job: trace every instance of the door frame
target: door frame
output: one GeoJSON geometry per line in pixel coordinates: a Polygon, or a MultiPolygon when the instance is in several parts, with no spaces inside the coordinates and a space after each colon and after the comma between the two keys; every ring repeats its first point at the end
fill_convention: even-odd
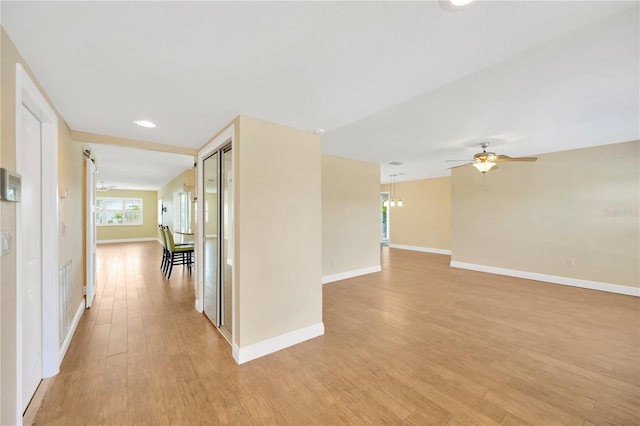
{"type": "MultiPolygon", "coordinates": [[[[60,364],[59,319],[59,287],[58,232],[59,228],[58,217],[58,117],[45,99],[21,64],[16,64],[16,73],[15,107],[16,115],[16,171],[20,173],[22,165],[22,138],[21,131],[22,125],[21,110],[24,104],[41,122],[41,136],[42,222],[42,299],[49,303],[42,303],[42,378],[48,378],[58,373],[60,364]]],[[[23,330],[22,317],[23,308],[22,289],[22,267],[23,267],[21,234],[23,229],[21,204],[19,201],[16,205],[16,333],[15,337],[16,363],[16,420],[22,420],[22,334],[23,330]]]]}
{"type": "MultiPolygon", "coordinates": [[[[234,143],[235,133],[235,127],[233,124],[228,127],[215,138],[211,142],[198,152],[197,171],[197,195],[196,238],[195,252],[196,259],[203,259],[205,239],[204,236],[205,229],[204,224],[204,200],[205,198],[203,181],[204,177],[204,160],[226,145],[231,144],[232,152],[232,160],[234,177],[236,172],[236,165],[235,155],[236,147],[234,143]]],[[[235,248],[235,207],[236,199],[235,184],[236,180],[234,179],[230,189],[232,201],[230,215],[232,219],[229,251],[231,256],[232,270],[232,292],[231,290],[232,330],[231,343],[233,345],[236,334],[235,303],[236,299],[236,271],[235,248]]],[[[196,264],[196,295],[195,308],[198,312],[203,313],[204,307],[204,262],[199,260],[196,264]]],[[[218,212],[218,217],[222,213],[218,212]]]]}
{"type": "Polygon", "coordinates": [[[221,226],[220,225],[221,218],[220,209],[220,191],[218,190],[216,194],[216,201],[215,206],[210,206],[207,209],[207,184],[204,182],[206,177],[204,162],[211,161],[215,161],[216,171],[216,187],[218,187],[219,179],[221,173],[219,160],[221,153],[220,148],[213,150],[212,155],[205,156],[203,160],[202,171],[203,176],[201,180],[203,191],[203,206],[201,215],[203,231],[200,236],[202,240],[202,264],[203,276],[202,310],[203,314],[218,328],[220,323],[220,296],[219,292],[221,284],[218,279],[220,274],[218,270],[220,266],[220,241],[219,239],[221,226]],[[207,219],[207,214],[213,208],[215,208],[216,248],[215,247],[216,255],[212,259],[215,263],[216,270],[215,273],[215,283],[216,293],[215,302],[215,316],[213,317],[206,311],[207,307],[205,304],[206,290],[206,286],[204,282],[206,275],[204,269],[206,268],[208,255],[207,250],[207,240],[208,236],[206,227],[207,219]]]}
{"type": "MultiPolygon", "coordinates": [[[[390,201],[391,197],[390,192],[386,191],[382,191],[381,193],[380,191],[380,222],[382,225],[382,203],[386,200],[382,200],[386,194],[387,200],[385,201],[390,201]]],[[[388,205],[387,208],[387,242],[390,243],[390,205],[388,205]]],[[[383,238],[380,243],[384,242],[383,238]]]]}
{"type": "Polygon", "coordinates": [[[85,158],[86,182],[85,190],[86,194],[86,213],[85,224],[86,244],[86,283],[85,308],[91,308],[93,300],[95,296],[96,270],[96,252],[97,248],[96,237],[96,221],[95,223],[96,213],[95,211],[96,201],[95,178],[96,170],[95,164],[91,158],[85,158]]]}

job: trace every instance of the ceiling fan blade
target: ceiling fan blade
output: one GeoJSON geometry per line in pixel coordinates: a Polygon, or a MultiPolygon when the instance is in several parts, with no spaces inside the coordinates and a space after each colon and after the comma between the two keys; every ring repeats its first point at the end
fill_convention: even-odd
{"type": "Polygon", "coordinates": [[[511,157],[504,155],[497,155],[495,161],[510,162],[535,162],[537,159],[537,157],[511,157]]]}
{"type": "MultiPolygon", "coordinates": [[[[453,169],[466,166],[471,164],[472,163],[468,163],[466,164],[455,166],[453,166],[446,169],[450,169],[449,170],[453,169]]],[[[457,161],[459,160],[454,160],[457,161]]],[[[467,161],[469,160],[464,160],[467,161]]],[[[461,159],[460,161],[462,161],[461,159]]]]}

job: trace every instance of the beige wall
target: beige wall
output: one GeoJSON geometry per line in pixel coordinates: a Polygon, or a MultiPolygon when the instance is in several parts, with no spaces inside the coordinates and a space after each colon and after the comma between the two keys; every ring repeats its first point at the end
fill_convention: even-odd
{"type": "Polygon", "coordinates": [[[380,198],[380,165],[331,156],[322,155],[322,275],[326,276],[379,266],[380,262],[380,237],[381,233],[380,198]]]}
{"type": "Polygon", "coordinates": [[[155,239],[158,237],[158,191],[124,190],[117,190],[113,190],[96,192],[96,197],[133,198],[141,198],[143,201],[143,225],[111,226],[97,226],[97,238],[98,242],[113,240],[140,239],[152,238],[155,239]]]}
{"type": "Polygon", "coordinates": [[[321,169],[320,136],[243,116],[237,120],[237,137],[234,148],[235,163],[236,273],[237,320],[234,342],[243,347],[322,322],[321,254],[321,169]]]}
{"type": "MultiPolygon", "coordinates": [[[[395,197],[402,197],[403,207],[389,207],[389,226],[390,244],[403,245],[430,249],[451,250],[451,178],[447,177],[427,179],[397,183],[395,185],[395,197]]],[[[382,185],[382,192],[390,192],[389,185],[382,185]]]]}
{"type": "MultiPolygon", "coordinates": [[[[83,287],[86,283],[84,240],[85,236],[84,225],[85,195],[83,146],[71,140],[69,129],[66,123],[59,116],[58,159],[58,187],[61,192],[67,191],[68,197],[59,199],[58,207],[59,251],[59,267],[72,260],[72,288],[73,296],[69,305],[69,317],[73,318],[79,305],[84,298],[83,287]]],[[[61,311],[60,315],[65,315],[61,311]]]]}
{"type": "MultiPolygon", "coordinates": [[[[167,183],[157,192],[157,200],[162,199],[163,204],[167,209],[167,211],[163,213],[162,225],[167,226],[173,230],[173,218],[174,214],[173,197],[174,193],[177,192],[182,191],[184,186],[191,187],[192,194],[191,197],[193,198],[197,192],[195,186],[195,174],[194,169],[187,169],[167,183]]],[[[192,225],[192,229],[195,229],[195,210],[192,204],[192,216],[191,221],[192,225]]],[[[156,206],[155,220],[157,223],[157,204],[156,206]]]]}
{"type": "Polygon", "coordinates": [[[453,217],[452,260],[475,264],[634,287],[639,287],[639,240],[640,142],[631,142],[541,155],[536,163],[501,163],[498,169],[483,176],[471,167],[456,168],[453,173],[453,217]]]}
{"type": "MultiPolygon", "coordinates": [[[[68,190],[68,197],[59,200],[59,266],[71,259],[73,263],[72,290],[73,296],[71,307],[74,311],[83,299],[82,286],[84,282],[84,264],[82,244],[83,180],[81,147],[71,141],[69,128],[58,113],[59,175],[59,188],[68,190]]],[[[20,236],[16,231],[16,209],[14,203],[0,202],[0,229],[11,232],[13,238],[11,254],[0,258],[0,280],[2,284],[0,292],[1,313],[0,318],[0,424],[15,424],[18,420],[14,417],[17,400],[15,393],[17,381],[22,379],[16,376],[16,308],[15,303],[17,291],[15,245],[20,236]]],[[[0,66],[1,83],[0,88],[1,110],[0,129],[0,165],[14,171],[16,164],[15,99],[15,78],[16,64],[20,62],[37,85],[37,80],[3,29],[1,33],[0,66]]],[[[43,89],[38,86],[41,93],[48,99],[43,89]]],[[[50,106],[55,110],[53,103],[49,101],[50,106]]]]}

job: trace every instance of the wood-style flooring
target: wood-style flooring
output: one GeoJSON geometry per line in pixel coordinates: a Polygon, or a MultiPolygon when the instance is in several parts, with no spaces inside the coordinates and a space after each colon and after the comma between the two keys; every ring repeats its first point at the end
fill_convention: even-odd
{"type": "Polygon", "coordinates": [[[640,421],[640,302],[638,298],[449,268],[449,257],[384,248],[383,272],[328,284],[323,287],[325,335],[240,366],[232,360],[230,346],[205,317],[194,310],[193,278],[176,267],[170,281],[163,278],[159,265],[161,250],[157,243],[146,243],[101,245],[98,249],[98,291],[93,309],[85,311],[59,373],[51,383],[35,419],[35,424],[131,424],[176,425],[198,424],[335,425],[339,424],[576,425],[608,424],[637,425],[640,421]]]}

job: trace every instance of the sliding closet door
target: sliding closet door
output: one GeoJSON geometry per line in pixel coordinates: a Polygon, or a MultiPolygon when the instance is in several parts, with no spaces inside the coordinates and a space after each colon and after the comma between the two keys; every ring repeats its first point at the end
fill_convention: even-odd
{"type": "Polygon", "coordinates": [[[231,145],[219,150],[204,160],[203,165],[204,211],[204,312],[212,322],[230,341],[232,336],[232,277],[233,257],[232,253],[233,223],[233,167],[231,145]]]}
{"type": "Polygon", "coordinates": [[[220,271],[221,273],[221,281],[220,330],[229,338],[231,338],[232,332],[232,264],[231,241],[233,233],[231,228],[233,223],[231,219],[233,216],[232,205],[233,207],[232,192],[232,179],[233,175],[232,164],[232,154],[230,146],[222,150],[221,167],[222,165],[220,190],[221,196],[221,202],[220,204],[222,213],[221,222],[221,258],[222,262],[220,271]]]}
{"type": "Polygon", "coordinates": [[[219,257],[218,242],[218,225],[219,221],[218,208],[219,202],[218,197],[219,169],[218,165],[219,157],[217,152],[204,160],[203,164],[204,212],[204,295],[204,312],[213,323],[214,325],[218,326],[218,289],[219,285],[218,274],[219,257]]]}

